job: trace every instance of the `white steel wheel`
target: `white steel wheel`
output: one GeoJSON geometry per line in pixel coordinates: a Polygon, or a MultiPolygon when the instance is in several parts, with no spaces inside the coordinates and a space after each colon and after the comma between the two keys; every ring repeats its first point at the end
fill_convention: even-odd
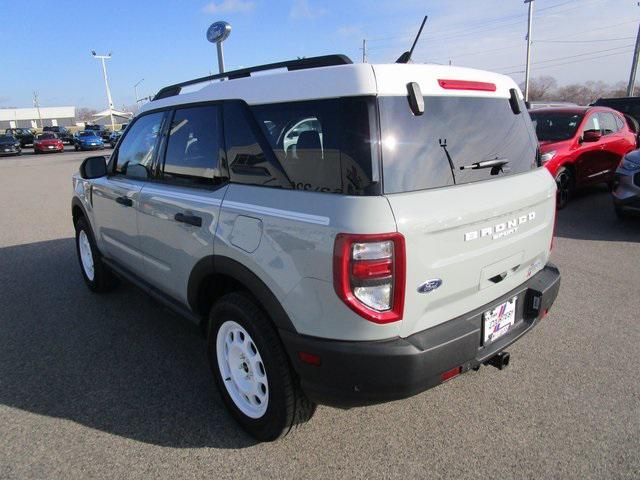
{"type": "Polygon", "coordinates": [[[230,320],[223,322],[218,330],[216,340],[217,363],[225,387],[230,397],[238,409],[247,416],[253,419],[260,419],[267,410],[269,399],[269,386],[266,370],[261,356],[254,341],[245,329],[236,322],[230,320]]]}
{"type": "Polygon", "coordinates": [[[78,242],[82,266],[85,274],[90,281],[94,281],[95,273],[93,256],[89,239],[85,231],[82,229],[79,233],[79,237],[78,242]]]}

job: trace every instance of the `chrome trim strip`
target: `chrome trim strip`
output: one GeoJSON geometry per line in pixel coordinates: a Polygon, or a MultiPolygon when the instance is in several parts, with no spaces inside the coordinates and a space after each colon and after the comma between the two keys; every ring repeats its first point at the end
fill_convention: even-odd
{"type": "Polygon", "coordinates": [[[181,192],[177,192],[169,189],[167,190],[162,190],[155,188],[151,188],[144,186],[140,194],[144,194],[146,193],[160,195],[166,197],[192,201],[200,203],[212,205],[216,206],[220,206],[223,200],[210,197],[204,194],[198,195],[181,192]]]}

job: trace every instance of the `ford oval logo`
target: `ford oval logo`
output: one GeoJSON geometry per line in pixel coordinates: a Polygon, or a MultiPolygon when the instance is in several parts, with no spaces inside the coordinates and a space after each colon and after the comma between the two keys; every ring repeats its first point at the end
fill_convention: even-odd
{"type": "Polygon", "coordinates": [[[434,290],[440,287],[443,283],[441,279],[430,279],[424,283],[419,286],[417,290],[418,292],[423,294],[432,292],[434,290]]]}

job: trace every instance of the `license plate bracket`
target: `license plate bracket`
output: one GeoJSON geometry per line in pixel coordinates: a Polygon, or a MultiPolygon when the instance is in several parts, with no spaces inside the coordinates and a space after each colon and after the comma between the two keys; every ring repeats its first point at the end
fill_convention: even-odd
{"type": "Polygon", "coordinates": [[[512,328],[515,323],[515,319],[517,296],[515,296],[488,311],[483,314],[483,346],[493,342],[507,334],[512,328]]]}

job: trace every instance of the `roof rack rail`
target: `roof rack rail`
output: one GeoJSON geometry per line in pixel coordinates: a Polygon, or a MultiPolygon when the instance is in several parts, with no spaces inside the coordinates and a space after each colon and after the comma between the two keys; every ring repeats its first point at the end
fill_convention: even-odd
{"type": "Polygon", "coordinates": [[[235,79],[248,77],[254,72],[270,70],[281,68],[286,68],[290,71],[340,65],[352,64],[351,59],[344,55],[334,54],[287,61],[256,66],[248,68],[225,72],[218,74],[199,78],[179,83],[162,88],[154,97],[153,101],[177,95],[180,93],[183,87],[214,80],[223,79],[231,80],[235,79]]]}

